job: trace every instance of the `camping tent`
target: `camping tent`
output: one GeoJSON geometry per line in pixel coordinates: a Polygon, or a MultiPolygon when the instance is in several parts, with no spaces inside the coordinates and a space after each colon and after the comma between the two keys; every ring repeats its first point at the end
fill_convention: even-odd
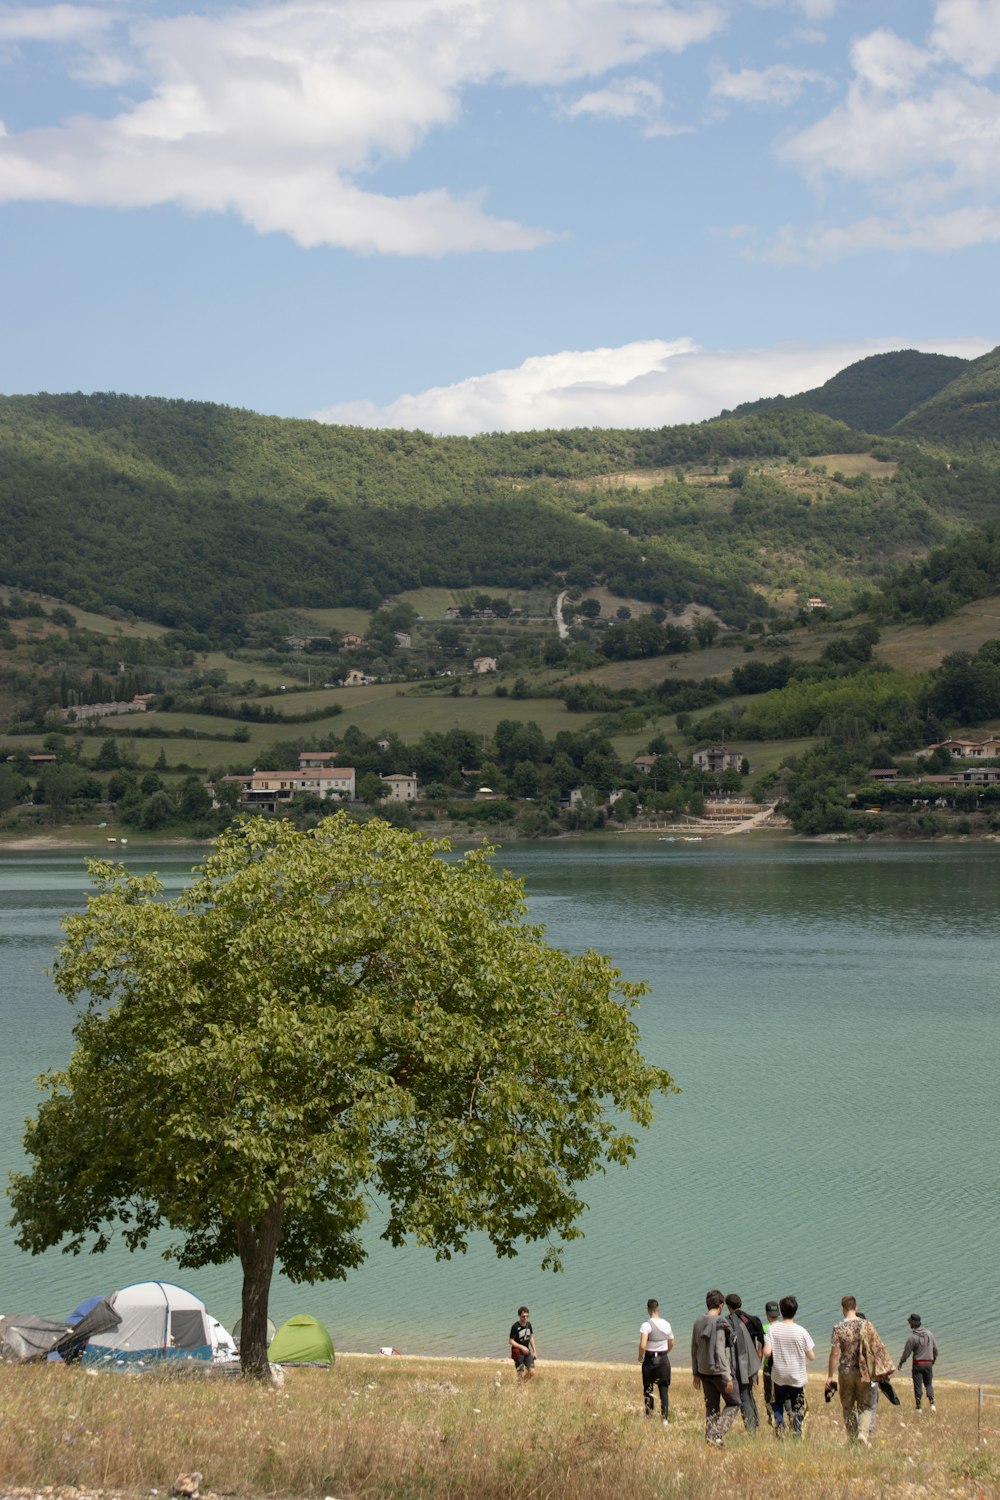
{"type": "MultiPolygon", "coordinates": [[[[235,1324],[233,1325],[232,1336],[238,1349],[240,1343],[242,1324],[242,1317],[237,1319],[235,1324]]],[[[276,1334],[275,1326],[269,1317],[266,1321],[267,1340],[269,1344],[276,1334]]]]}
{"type": "Polygon", "coordinates": [[[311,1315],[298,1315],[289,1319],[280,1327],[272,1340],[268,1350],[268,1358],[271,1363],[283,1365],[332,1365],[335,1356],[331,1337],[323,1325],[311,1315]]]}
{"type": "MultiPolygon", "coordinates": [[[[115,1330],[91,1336],[83,1355],[84,1362],[100,1361],[117,1363],[166,1359],[189,1359],[209,1361],[228,1357],[233,1342],[220,1323],[209,1315],[203,1301],[184,1289],[167,1282],[143,1282],[114,1291],[107,1300],[121,1321],[115,1330]]],[[[79,1335],[81,1325],[74,1331],[79,1335]]]]}
{"type": "Polygon", "coordinates": [[[0,1318],[0,1358],[20,1362],[62,1357],[66,1359],[78,1358],[90,1337],[114,1330],[121,1320],[105,1298],[91,1298],[83,1315],[75,1315],[64,1321],[49,1320],[31,1315],[16,1315],[0,1318]]]}
{"type": "Polygon", "coordinates": [[[72,1331],[66,1322],[47,1319],[28,1314],[15,1314],[0,1318],[0,1357],[6,1361],[21,1362],[45,1358],[60,1340],[72,1331]]]}

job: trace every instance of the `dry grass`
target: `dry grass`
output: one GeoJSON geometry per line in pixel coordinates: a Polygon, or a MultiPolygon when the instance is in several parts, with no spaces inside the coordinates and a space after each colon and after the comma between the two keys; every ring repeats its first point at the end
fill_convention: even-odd
{"type": "Polygon", "coordinates": [[[722,1453],[704,1446],[701,1403],[683,1370],[675,1374],[670,1428],[641,1419],[635,1367],[543,1365],[531,1386],[517,1388],[508,1362],[346,1358],[331,1371],[289,1371],[283,1391],[246,1388],[238,1379],[90,1374],[54,1366],[0,1369],[0,1480],[3,1491],[77,1488],[85,1494],[166,1495],[179,1472],[201,1470],[203,1490],[225,1495],[456,1500],[473,1495],[478,1500],[643,1500],[647,1497],[697,1497],[701,1500],[797,1500],[801,1497],[970,1497],[998,1495],[1000,1431],[976,1449],[976,1389],[941,1383],[938,1415],[917,1417],[908,1404],[909,1382],[901,1382],[902,1408],[880,1404],[875,1448],[848,1449],[835,1406],[825,1407],[818,1381],[813,1383],[805,1441],[779,1445],[765,1428],[755,1439],[736,1431],[722,1453]]]}
{"type": "Polygon", "coordinates": [[[807,461],[814,469],[823,468],[831,475],[837,471],[847,477],[864,474],[882,478],[892,478],[898,470],[898,462],[875,459],[871,454],[859,453],[832,453],[811,458],[807,461]]]}

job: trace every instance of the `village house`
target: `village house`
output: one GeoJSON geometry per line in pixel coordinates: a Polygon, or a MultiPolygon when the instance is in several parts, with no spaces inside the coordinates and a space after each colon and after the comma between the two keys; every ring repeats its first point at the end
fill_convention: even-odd
{"type": "Polygon", "coordinates": [[[354,800],[356,792],[355,768],[332,765],[336,757],[335,752],[304,752],[299,754],[299,770],[309,773],[318,786],[309,785],[304,788],[326,798],[335,797],[341,800],[354,800]]]}
{"type": "Polygon", "coordinates": [[[353,800],[355,795],[355,768],[333,767],[305,767],[296,770],[254,771],[244,789],[243,800],[246,806],[274,813],[281,804],[299,793],[309,793],[323,800],[346,801],[353,800]]]}
{"type": "Polygon", "coordinates": [[[473,659],[473,671],[480,674],[491,672],[497,671],[497,659],[489,656],[482,656],[473,659]]]}
{"type": "Polygon", "coordinates": [[[406,631],[401,630],[393,633],[397,644],[401,649],[409,649],[412,644],[412,638],[410,633],[406,631]]]}
{"type": "Polygon", "coordinates": [[[654,755],[640,755],[633,758],[632,764],[636,771],[645,775],[649,775],[653,770],[657,762],[658,757],[654,755]]]}
{"type": "Polygon", "coordinates": [[[381,777],[382,782],[389,788],[388,801],[401,802],[416,800],[418,796],[418,781],[415,773],[392,773],[381,777]]]}
{"type": "Polygon", "coordinates": [[[342,681],[343,687],[353,687],[373,684],[376,679],[371,676],[366,674],[359,669],[349,669],[342,681]]]}
{"type": "Polygon", "coordinates": [[[363,643],[363,638],[353,633],[346,633],[341,637],[340,644],[340,649],[344,651],[354,650],[360,647],[363,643]]]}
{"type": "Polygon", "coordinates": [[[952,738],[930,745],[926,749],[915,752],[918,757],[926,757],[941,749],[947,750],[955,759],[985,759],[1000,758],[1000,739],[991,737],[980,741],[961,738],[952,738]]]}
{"type": "Polygon", "coordinates": [[[810,596],[806,601],[805,608],[810,611],[817,609],[824,609],[828,608],[827,602],[819,596],[810,596]]]}
{"type": "Polygon", "coordinates": [[[692,759],[695,766],[712,774],[717,774],[730,769],[740,770],[744,759],[742,752],[728,749],[723,745],[708,745],[694,752],[692,759]]]}

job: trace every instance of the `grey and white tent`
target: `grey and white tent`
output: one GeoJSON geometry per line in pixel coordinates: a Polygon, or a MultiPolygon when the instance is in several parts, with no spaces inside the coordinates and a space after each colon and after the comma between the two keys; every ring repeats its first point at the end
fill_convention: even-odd
{"type": "Polygon", "coordinates": [[[32,1315],[11,1315],[0,1318],[0,1359],[16,1362],[27,1362],[46,1359],[52,1353],[68,1357],[73,1353],[78,1354],[91,1336],[108,1334],[122,1321],[107,1299],[101,1298],[96,1300],[84,1316],[74,1323],[69,1320],[52,1320],[32,1315]]]}
{"type": "Polygon", "coordinates": [[[112,1364],[139,1363],[168,1359],[210,1361],[226,1358],[233,1347],[233,1341],[220,1323],[209,1314],[203,1301],[187,1290],[170,1282],[141,1282],[119,1289],[107,1299],[119,1320],[116,1328],[90,1336],[82,1357],[85,1363],[103,1362],[112,1364]]]}

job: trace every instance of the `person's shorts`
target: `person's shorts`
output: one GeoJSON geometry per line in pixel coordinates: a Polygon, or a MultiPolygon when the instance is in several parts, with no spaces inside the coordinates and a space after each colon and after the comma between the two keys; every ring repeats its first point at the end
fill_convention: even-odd
{"type": "Polygon", "coordinates": [[[523,1368],[532,1369],[535,1364],[535,1354],[515,1352],[513,1357],[514,1361],[515,1369],[519,1370],[523,1368]]]}

